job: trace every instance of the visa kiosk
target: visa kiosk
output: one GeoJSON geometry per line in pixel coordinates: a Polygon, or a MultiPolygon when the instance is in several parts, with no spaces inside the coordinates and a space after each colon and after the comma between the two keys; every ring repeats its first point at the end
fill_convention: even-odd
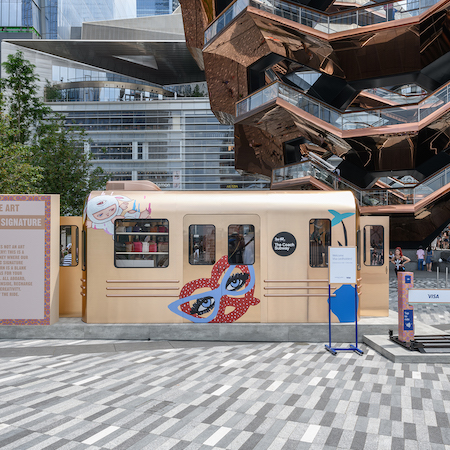
{"type": "Polygon", "coordinates": [[[390,330],[390,339],[402,346],[412,351],[415,350],[424,353],[428,350],[433,351],[447,349],[450,353],[450,335],[424,335],[416,336],[414,329],[414,304],[439,303],[450,303],[450,290],[442,289],[414,289],[414,274],[411,272],[398,272],[398,336],[394,336],[390,330]]]}

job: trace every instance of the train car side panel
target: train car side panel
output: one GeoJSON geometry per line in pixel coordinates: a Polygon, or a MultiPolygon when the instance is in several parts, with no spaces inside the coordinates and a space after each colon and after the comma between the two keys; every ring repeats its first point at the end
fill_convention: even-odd
{"type": "Polygon", "coordinates": [[[389,247],[388,243],[389,225],[389,217],[375,216],[360,216],[361,241],[360,252],[360,258],[362,285],[361,300],[361,316],[389,316],[389,247]]]}
{"type": "Polygon", "coordinates": [[[184,255],[183,259],[184,271],[184,285],[180,294],[180,299],[170,306],[173,313],[181,316],[185,320],[200,323],[229,323],[237,321],[250,322],[261,322],[260,281],[260,219],[258,215],[240,214],[211,214],[209,215],[185,215],[184,220],[184,255]]]}
{"type": "MultiPolygon", "coordinates": [[[[182,246],[183,232],[175,196],[156,195],[151,197],[140,192],[127,192],[125,209],[115,207],[120,212],[110,225],[109,221],[102,228],[102,223],[91,223],[87,229],[87,281],[86,322],[91,323],[181,323],[182,319],[172,314],[167,305],[178,297],[182,281],[182,246]],[[145,204],[152,210],[152,214],[130,208],[130,203],[134,205],[145,204]]],[[[103,199],[99,192],[91,195],[91,201],[100,203],[103,199]]],[[[105,195],[113,198],[113,193],[105,195]]]]}
{"type": "MultiPolygon", "coordinates": [[[[328,322],[328,281],[329,276],[328,267],[328,247],[356,247],[356,222],[357,216],[356,203],[353,196],[349,193],[342,193],[339,197],[334,198],[331,205],[328,199],[324,199],[324,203],[321,211],[317,211],[315,216],[310,218],[308,229],[309,233],[309,246],[308,278],[315,281],[310,282],[310,296],[308,300],[308,322],[328,322]],[[314,293],[319,293],[315,297],[314,293]]],[[[334,322],[346,321],[346,314],[341,312],[347,310],[345,303],[349,300],[340,285],[332,285],[332,292],[337,292],[338,297],[332,298],[331,319],[334,322]]],[[[353,304],[349,306],[354,308],[353,304]]]]}
{"type": "Polygon", "coordinates": [[[298,205],[293,204],[287,205],[282,203],[275,207],[275,211],[266,214],[266,221],[265,225],[267,256],[267,277],[265,278],[264,293],[267,303],[267,322],[307,322],[307,305],[308,301],[304,290],[295,288],[308,285],[305,281],[307,277],[306,251],[307,229],[309,211],[299,210],[298,205]]]}

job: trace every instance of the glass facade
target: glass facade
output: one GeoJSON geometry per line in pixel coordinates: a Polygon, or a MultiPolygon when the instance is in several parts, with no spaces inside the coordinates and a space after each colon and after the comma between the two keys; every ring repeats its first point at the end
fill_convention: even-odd
{"type": "Polygon", "coordinates": [[[158,98],[158,93],[139,89],[120,88],[110,87],[70,87],[68,88],[58,90],[58,94],[55,100],[68,101],[83,101],[87,102],[98,101],[146,101],[156,99],[158,98]]]}
{"type": "Polygon", "coordinates": [[[59,0],[58,5],[58,39],[71,39],[71,27],[81,27],[82,22],[116,19],[123,19],[136,17],[136,0],[59,0]]]}
{"type": "Polygon", "coordinates": [[[73,28],[80,28],[83,22],[116,19],[136,18],[136,0],[0,0],[0,27],[6,28],[23,28],[34,29],[43,39],[71,39],[73,28]]]}
{"type": "Polygon", "coordinates": [[[239,174],[234,167],[234,136],[233,127],[220,124],[211,111],[208,98],[165,98],[160,100],[131,102],[63,103],[50,103],[53,109],[66,115],[66,127],[78,126],[86,130],[89,140],[85,148],[93,154],[95,164],[103,168],[110,180],[151,180],[163,189],[176,190],[260,189],[269,187],[269,182],[259,176],[239,174]]]}
{"type": "Polygon", "coordinates": [[[0,3],[0,26],[3,28],[20,28],[25,27],[30,29],[33,28],[41,35],[42,33],[40,20],[41,10],[41,6],[44,2],[44,0],[2,0],[0,3]]]}
{"type": "Polygon", "coordinates": [[[137,17],[143,17],[159,15],[171,14],[176,8],[179,4],[178,0],[136,0],[137,13],[137,17]]]}

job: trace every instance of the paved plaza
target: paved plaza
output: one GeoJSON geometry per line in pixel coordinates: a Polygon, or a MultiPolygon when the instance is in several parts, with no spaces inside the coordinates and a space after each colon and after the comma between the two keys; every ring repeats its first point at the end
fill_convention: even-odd
{"type": "MultiPolygon", "coordinates": [[[[220,343],[214,342],[139,341],[0,340],[0,448],[5,449],[213,449],[260,450],[297,449],[450,449],[450,364],[394,364],[363,344],[364,356],[341,351],[336,357],[324,350],[324,345],[296,342],[272,343],[220,343]]],[[[416,308],[416,319],[445,329],[450,328],[450,307],[442,306],[416,308]]],[[[434,287],[435,279],[416,280],[416,285],[434,287]]],[[[395,279],[391,283],[391,309],[395,309],[395,279]]]]}

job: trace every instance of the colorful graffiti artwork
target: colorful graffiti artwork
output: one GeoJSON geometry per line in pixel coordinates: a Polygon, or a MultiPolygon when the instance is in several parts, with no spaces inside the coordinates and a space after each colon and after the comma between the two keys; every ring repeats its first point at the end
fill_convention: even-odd
{"type": "MultiPolygon", "coordinates": [[[[331,312],[336,315],[340,323],[344,323],[355,322],[357,319],[357,313],[359,301],[359,297],[355,291],[355,287],[352,285],[343,285],[333,293],[336,295],[331,299],[331,312]],[[355,299],[355,294],[356,296],[356,302],[355,299]]],[[[328,298],[328,302],[330,302],[330,298],[328,298]]]]}
{"type": "Polygon", "coordinates": [[[85,223],[87,228],[102,229],[112,236],[114,233],[114,221],[119,218],[124,219],[137,219],[141,218],[145,219],[150,217],[151,209],[149,204],[141,213],[141,208],[140,204],[136,205],[136,199],[130,207],[130,203],[134,200],[122,195],[108,195],[103,192],[100,196],[93,197],[89,196],[88,201],[86,202],[84,215],[85,223]]]}
{"type": "Polygon", "coordinates": [[[230,323],[236,321],[246,313],[250,307],[259,304],[260,300],[254,297],[255,283],[255,273],[252,265],[229,265],[227,256],[223,256],[213,267],[210,278],[202,278],[188,282],[181,290],[179,299],[173,302],[168,306],[171,311],[178,315],[195,323],[230,323]],[[196,290],[202,291],[195,295],[196,290]]]}
{"type": "Polygon", "coordinates": [[[342,223],[343,231],[343,245],[341,242],[338,237],[337,241],[340,247],[341,246],[346,246],[348,245],[348,241],[347,232],[344,222],[345,219],[354,215],[354,213],[340,213],[334,210],[330,209],[331,210],[327,210],[333,215],[333,218],[331,222],[331,226],[334,227],[340,223],[342,223]]]}

